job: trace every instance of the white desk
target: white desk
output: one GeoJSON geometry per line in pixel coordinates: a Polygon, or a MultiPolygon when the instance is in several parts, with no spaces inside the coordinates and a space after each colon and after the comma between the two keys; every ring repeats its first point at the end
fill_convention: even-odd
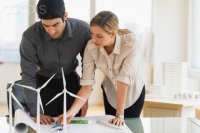
{"type": "MultiPolygon", "coordinates": [[[[128,127],[135,133],[175,133],[200,133],[200,121],[195,118],[155,118],[126,118],[125,121],[128,127]]],[[[1,127],[0,128],[0,133],[9,133],[9,126],[7,123],[7,118],[3,117],[1,117],[0,120],[1,127]]],[[[31,130],[33,131],[29,131],[28,133],[35,133],[35,131],[31,130]]],[[[97,131],[101,132],[101,129],[97,129],[97,131]]],[[[70,133],[69,131],[68,133],[70,133]]]]}
{"type": "Polygon", "coordinates": [[[0,129],[0,133],[9,133],[9,124],[7,122],[7,117],[0,117],[0,125],[1,125],[0,129]]]}

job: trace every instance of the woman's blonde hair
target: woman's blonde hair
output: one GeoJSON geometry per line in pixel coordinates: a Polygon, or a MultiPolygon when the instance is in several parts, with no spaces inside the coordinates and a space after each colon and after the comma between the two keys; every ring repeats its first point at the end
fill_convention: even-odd
{"type": "Polygon", "coordinates": [[[118,28],[119,24],[119,23],[118,19],[116,15],[110,11],[103,11],[99,12],[97,15],[96,14],[90,22],[90,26],[99,26],[103,28],[106,32],[110,34],[114,31],[117,31],[118,34],[121,35],[129,33],[131,33],[133,32],[127,29],[120,29],[118,28]]]}

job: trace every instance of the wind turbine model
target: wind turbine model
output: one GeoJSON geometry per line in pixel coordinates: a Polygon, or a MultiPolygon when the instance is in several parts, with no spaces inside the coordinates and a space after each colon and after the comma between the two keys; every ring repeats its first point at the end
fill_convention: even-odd
{"type": "Polygon", "coordinates": [[[64,116],[63,119],[64,117],[63,121],[64,125],[63,123],[64,133],[66,133],[66,93],[67,93],[73,97],[78,98],[82,100],[86,101],[86,100],[68,91],[67,92],[66,85],[65,76],[64,75],[63,68],[61,67],[63,82],[63,87],[64,87],[63,91],[59,93],[51,100],[45,105],[47,105],[57,98],[58,97],[63,94],[64,94],[64,107],[63,112],[64,116]]]}
{"type": "Polygon", "coordinates": [[[41,99],[40,93],[41,89],[43,89],[50,81],[55,75],[55,73],[53,76],[40,87],[39,87],[36,89],[32,87],[23,85],[16,84],[16,85],[29,89],[37,92],[37,133],[40,133],[40,105],[44,114],[44,111],[41,99]]]}
{"type": "Polygon", "coordinates": [[[13,133],[12,130],[12,124],[13,126],[12,121],[12,98],[18,103],[20,107],[24,109],[23,107],[12,92],[12,88],[15,82],[13,80],[10,86],[7,90],[9,93],[9,132],[12,133],[13,133]]]}

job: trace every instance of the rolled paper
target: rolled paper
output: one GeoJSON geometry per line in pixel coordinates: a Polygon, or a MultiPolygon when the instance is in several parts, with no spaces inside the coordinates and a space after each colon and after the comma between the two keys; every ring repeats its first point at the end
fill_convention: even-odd
{"type": "Polygon", "coordinates": [[[98,120],[95,122],[103,125],[104,125],[108,127],[113,128],[117,130],[121,130],[122,129],[118,126],[111,124],[106,121],[102,120],[98,120]]]}

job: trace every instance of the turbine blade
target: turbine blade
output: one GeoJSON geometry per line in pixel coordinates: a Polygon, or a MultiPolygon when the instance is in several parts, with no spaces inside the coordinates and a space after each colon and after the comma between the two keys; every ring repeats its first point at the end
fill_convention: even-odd
{"type": "Polygon", "coordinates": [[[62,73],[63,83],[64,88],[66,88],[66,83],[64,74],[63,69],[61,66],[62,73]]]}
{"type": "Polygon", "coordinates": [[[18,104],[22,109],[24,109],[22,105],[20,103],[12,92],[10,92],[12,97],[18,104]]]}
{"type": "Polygon", "coordinates": [[[12,82],[9,88],[12,88],[15,82],[16,81],[12,81],[12,82]]]}
{"type": "Polygon", "coordinates": [[[84,101],[88,101],[87,100],[80,97],[68,91],[66,92],[73,97],[78,98],[84,101]]]}
{"type": "Polygon", "coordinates": [[[44,115],[44,111],[43,104],[42,103],[40,94],[38,94],[39,98],[39,103],[42,109],[44,115]]]}
{"type": "Polygon", "coordinates": [[[45,105],[47,105],[57,98],[58,97],[64,93],[65,92],[61,92],[59,93],[52,99],[45,105]]]}
{"type": "Polygon", "coordinates": [[[55,75],[55,74],[48,80],[40,87],[41,89],[45,87],[55,75]]]}
{"type": "Polygon", "coordinates": [[[23,87],[31,90],[36,91],[36,89],[30,86],[23,85],[15,84],[15,85],[23,87]]]}

